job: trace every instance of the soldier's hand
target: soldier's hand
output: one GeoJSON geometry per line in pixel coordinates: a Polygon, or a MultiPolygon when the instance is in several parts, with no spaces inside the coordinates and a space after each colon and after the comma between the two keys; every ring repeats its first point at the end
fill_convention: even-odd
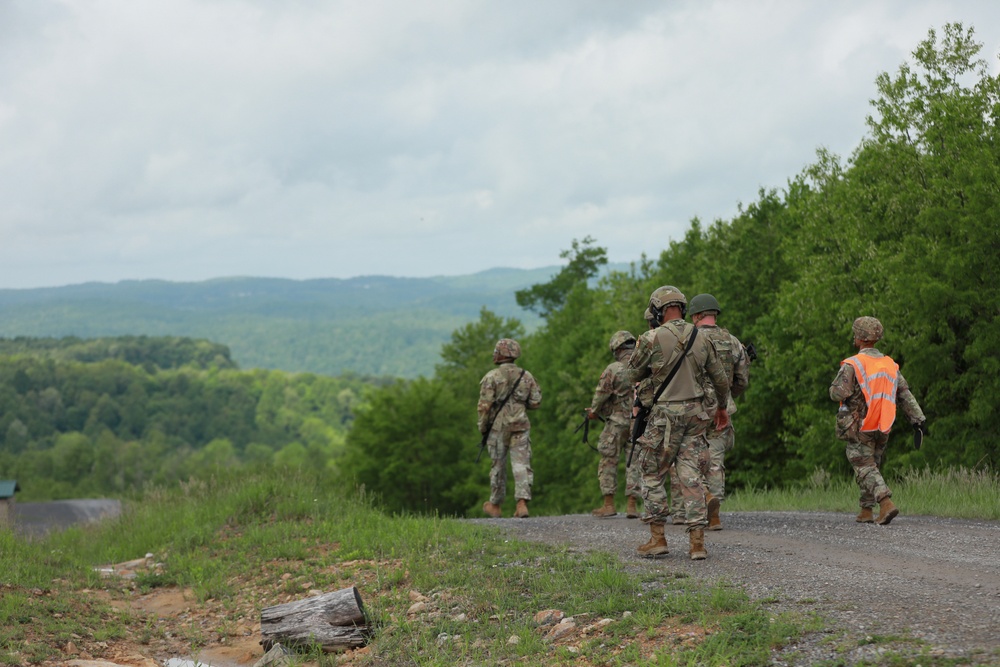
{"type": "Polygon", "coordinates": [[[930,435],[929,429],[927,425],[927,420],[925,420],[914,426],[917,428],[922,432],[925,437],[930,435]]]}
{"type": "Polygon", "coordinates": [[[585,409],[586,415],[587,413],[587,418],[592,420],[598,418],[598,416],[593,410],[593,409],[589,407],[585,409]]]}
{"type": "Polygon", "coordinates": [[[717,409],[714,420],[715,424],[715,429],[719,431],[723,430],[729,426],[731,422],[730,417],[725,408],[721,407],[717,409]]]}

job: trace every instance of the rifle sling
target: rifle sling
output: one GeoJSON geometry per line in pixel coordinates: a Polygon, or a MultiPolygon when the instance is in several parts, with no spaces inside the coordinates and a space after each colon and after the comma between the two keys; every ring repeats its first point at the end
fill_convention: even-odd
{"type": "Polygon", "coordinates": [[[493,418],[490,422],[484,435],[487,436],[491,431],[494,423],[501,411],[508,401],[513,395],[517,388],[527,369],[522,369],[521,373],[510,391],[499,404],[496,409],[493,418]]]}

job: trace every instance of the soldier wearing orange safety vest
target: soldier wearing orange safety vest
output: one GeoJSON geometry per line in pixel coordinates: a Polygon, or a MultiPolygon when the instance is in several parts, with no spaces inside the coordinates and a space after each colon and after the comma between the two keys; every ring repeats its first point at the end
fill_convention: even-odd
{"type": "Polygon", "coordinates": [[[891,499],[891,491],[883,479],[880,470],[888,437],[899,409],[919,434],[918,442],[928,433],[925,416],[894,361],[873,347],[883,334],[882,324],[875,317],[859,317],[853,324],[854,345],[859,348],[859,353],[841,362],[840,370],[830,387],[830,398],[841,403],[837,416],[837,437],[847,442],[846,454],[855,472],[857,482],[861,490],[860,502],[861,510],[855,519],[858,523],[874,523],[873,508],[876,501],[880,507],[877,523],[886,525],[900,512],[891,499]]]}

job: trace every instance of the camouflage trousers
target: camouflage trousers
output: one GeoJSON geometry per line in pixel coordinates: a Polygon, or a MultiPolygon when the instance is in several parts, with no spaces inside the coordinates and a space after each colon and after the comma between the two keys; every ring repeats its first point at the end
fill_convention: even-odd
{"type": "MultiPolygon", "coordinates": [[[[598,466],[598,480],[602,495],[615,495],[618,487],[618,468],[619,460],[623,457],[627,461],[631,431],[630,424],[609,420],[606,423],[599,439],[598,450],[601,456],[598,466]]],[[[641,479],[638,467],[633,460],[633,465],[626,467],[625,475],[626,487],[626,495],[637,498],[641,498],[641,479]]]]}
{"type": "Polygon", "coordinates": [[[531,500],[531,488],[533,481],[533,471],[530,464],[531,457],[530,428],[529,430],[510,432],[491,432],[487,442],[487,446],[492,462],[490,473],[491,490],[490,502],[496,505],[502,505],[506,495],[507,479],[506,459],[509,452],[514,480],[514,494],[516,499],[531,500]]]}
{"type": "MultiPolygon", "coordinates": [[[[707,492],[722,502],[725,498],[725,455],[734,447],[734,431],[731,424],[727,428],[721,431],[716,430],[711,425],[706,435],[708,445],[703,454],[699,466],[707,492]]],[[[682,492],[682,485],[676,471],[676,466],[672,466],[670,470],[670,512],[675,517],[684,515],[682,492]]]]}
{"type": "Polygon", "coordinates": [[[725,455],[733,449],[735,437],[735,433],[731,423],[727,428],[721,431],[711,428],[707,434],[708,448],[703,467],[707,491],[721,502],[725,499],[725,455]]]}
{"type": "Polygon", "coordinates": [[[880,473],[880,468],[884,455],[888,438],[887,434],[878,433],[873,436],[867,436],[865,442],[854,440],[849,440],[846,445],[846,455],[854,470],[856,481],[861,491],[859,504],[863,508],[871,508],[879,501],[892,495],[891,491],[880,473]]]}
{"type": "Polygon", "coordinates": [[[665,485],[671,465],[675,465],[680,486],[681,512],[689,531],[707,526],[707,509],[700,465],[708,445],[705,435],[711,421],[700,401],[659,403],[654,406],[646,430],[639,440],[638,460],[633,462],[641,471],[644,506],[654,523],[665,523],[671,511],[665,485]]]}

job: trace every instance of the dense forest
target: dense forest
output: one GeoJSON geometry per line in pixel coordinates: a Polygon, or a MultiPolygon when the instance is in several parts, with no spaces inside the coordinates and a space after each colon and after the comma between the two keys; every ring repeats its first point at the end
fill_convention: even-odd
{"type": "MultiPolygon", "coordinates": [[[[153,280],[94,283],[50,288],[0,290],[0,336],[100,338],[133,335],[194,338],[221,342],[230,347],[233,360],[243,368],[258,368],[337,375],[343,373],[411,378],[432,373],[441,347],[455,328],[475,318],[482,306],[511,316],[520,312],[513,292],[537,281],[549,279],[558,267],[527,270],[496,268],[465,276],[414,278],[369,276],[346,279],[295,280],[263,278],[224,278],[194,283],[179,283],[153,280]],[[393,331],[393,344],[386,347],[382,333],[393,331]]],[[[525,322],[530,326],[538,325],[539,319],[531,315],[525,322]]]]}
{"type": "Polygon", "coordinates": [[[1000,77],[991,75],[972,30],[955,24],[929,34],[897,72],[879,74],[866,136],[847,160],[824,151],[783,189],[762,191],[731,220],[693,221],[684,238],[673,242],[656,258],[644,258],[626,271],[613,271],[595,284],[589,281],[606,262],[606,253],[592,238],[574,242],[562,271],[551,280],[517,292],[518,303],[543,317],[543,325],[526,336],[521,322],[483,310],[479,320],[455,331],[434,376],[377,390],[359,410],[347,440],[343,469],[398,509],[474,513],[488,494],[488,461],[476,464],[478,380],[491,368],[490,352],[498,337],[513,336],[523,343],[523,364],[542,384],[543,406],[531,415],[535,506],[541,512],[584,511],[597,502],[596,457],[573,433],[604,366],[612,360],[606,344],[614,331],[627,328],[637,335],[647,327],[642,316],[650,292],[663,283],[679,286],[689,297],[702,292],[714,293],[723,307],[720,323],[761,351],[735,418],[736,448],[727,461],[731,485],[793,485],[820,469],[835,475],[851,475],[842,444],[834,435],[835,406],[827,392],[841,360],[853,354],[851,324],[858,315],[879,316],[887,331],[879,348],[896,359],[928,417],[932,436],[915,452],[905,424],[891,437],[887,470],[929,466],[993,467],[998,463],[1000,365],[1000,77]]]}
{"type": "Polygon", "coordinates": [[[114,339],[0,339],[0,477],[18,479],[24,500],[126,495],[150,484],[166,484],[215,473],[222,467],[276,465],[332,470],[343,449],[355,404],[362,399],[366,388],[389,382],[348,375],[337,377],[263,370],[241,371],[236,368],[226,347],[205,341],[174,338],[127,337],[114,339]]]}

